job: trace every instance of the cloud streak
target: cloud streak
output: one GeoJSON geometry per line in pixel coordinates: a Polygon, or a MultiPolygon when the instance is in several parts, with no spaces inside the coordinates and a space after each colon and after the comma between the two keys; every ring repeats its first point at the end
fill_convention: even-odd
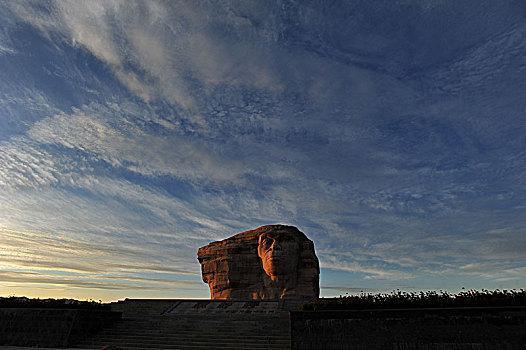
{"type": "Polygon", "coordinates": [[[124,282],[133,282],[131,283],[117,283],[109,281],[96,281],[97,276],[85,276],[90,279],[84,281],[82,277],[76,276],[73,278],[54,274],[52,275],[29,272],[22,272],[0,271],[0,276],[4,282],[12,283],[14,282],[24,284],[42,284],[46,286],[57,286],[75,288],[102,289],[103,290],[128,290],[132,289],[161,291],[159,290],[171,290],[177,287],[184,287],[191,288],[196,286],[197,282],[175,281],[156,279],[149,279],[129,277],[105,277],[102,279],[115,280],[121,280],[124,282]],[[150,285],[141,285],[136,282],[146,282],[150,285]]]}

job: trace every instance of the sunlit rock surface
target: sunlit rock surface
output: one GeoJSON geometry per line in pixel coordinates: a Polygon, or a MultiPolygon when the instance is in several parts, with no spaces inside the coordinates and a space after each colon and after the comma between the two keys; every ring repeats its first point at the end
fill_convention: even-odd
{"type": "Polygon", "coordinates": [[[283,298],[310,299],[319,297],[319,262],[314,250],[314,243],[295,227],[280,225],[267,225],[254,230],[243,232],[221,241],[211,243],[198,249],[198,259],[201,264],[203,281],[209,284],[212,299],[276,299],[283,298]]]}

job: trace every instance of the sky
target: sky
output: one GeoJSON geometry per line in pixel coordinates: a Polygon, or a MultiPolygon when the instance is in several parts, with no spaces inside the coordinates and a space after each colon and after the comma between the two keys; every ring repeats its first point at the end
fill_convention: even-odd
{"type": "Polygon", "coordinates": [[[0,296],[73,298],[109,301],[127,298],[209,298],[208,286],[202,283],[197,248],[266,224],[294,224],[314,242],[321,268],[321,296],[404,290],[516,289],[526,287],[526,2],[519,0],[389,0],[309,1],[276,0],[204,1],[4,1],[0,2],[0,296]]]}

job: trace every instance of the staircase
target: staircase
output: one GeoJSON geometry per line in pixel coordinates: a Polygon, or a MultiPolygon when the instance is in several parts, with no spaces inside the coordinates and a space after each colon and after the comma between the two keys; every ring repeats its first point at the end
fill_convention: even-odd
{"type": "Polygon", "coordinates": [[[290,330],[288,313],[283,313],[275,316],[261,315],[197,315],[158,316],[149,315],[138,317],[126,317],[78,344],[74,347],[88,349],[99,349],[106,345],[114,345],[127,350],[166,349],[282,349],[290,349],[290,330]]]}

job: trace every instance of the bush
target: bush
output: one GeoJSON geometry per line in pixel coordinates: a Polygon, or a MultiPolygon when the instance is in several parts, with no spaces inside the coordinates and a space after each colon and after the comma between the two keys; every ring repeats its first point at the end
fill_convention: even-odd
{"type": "Polygon", "coordinates": [[[498,290],[491,291],[484,289],[478,291],[473,289],[455,294],[441,291],[437,293],[436,291],[418,292],[403,292],[399,290],[394,291],[389,294],[378,294],[362,293],[356,296],[341,296],[338,298],[321,298],[301,306],[301,310],[307,311],[324,310],[348,310],[381,309],[422,308],[470,307],[522,306],[526,306],[526,291],[522,289],[518,290],[498,290]]]}
{"type": "Polygon", "coordinates": [[[100,301],[97,302],[92,300],[88,301],[80,301],[72,299],[31,299],[24,297],[19,297],[12,296],[8,297],[0,297],[0,308],[44,308],[67,309],[79,309],[102,310],[110,310],[110,306],[104,304],[100,301]]]}

